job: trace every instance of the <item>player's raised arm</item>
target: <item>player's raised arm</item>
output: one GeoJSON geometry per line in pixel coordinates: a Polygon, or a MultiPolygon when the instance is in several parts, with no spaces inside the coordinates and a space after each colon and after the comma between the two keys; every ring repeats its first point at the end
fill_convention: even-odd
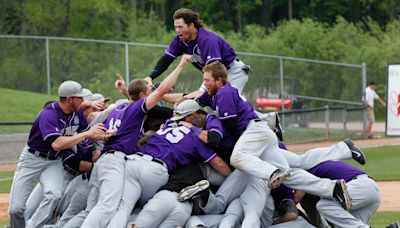
{"type": "Polygon", "coordinates": [[[184,55],[181,60],[180,62],[173,72],[172,72],[165,78],[157,89],[147,97],[146,102],[146,109],[149,110],[153,107],[162,99],[163,95],[167,94],[175,84],[181,72],[186,64],[190,62],[192,56],[188,55],[184,55]]]}

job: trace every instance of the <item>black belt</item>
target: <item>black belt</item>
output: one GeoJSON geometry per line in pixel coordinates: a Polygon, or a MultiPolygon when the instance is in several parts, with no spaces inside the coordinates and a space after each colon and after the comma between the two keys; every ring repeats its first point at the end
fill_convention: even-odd
{"type": "Polygon", "coordinates": [[[81,173],[80,172],[76,170],[65,164],[63,164],[64,170],[73,175],[73,176],[77,176],[81,173]]]}
{"type": "Polygon", "coordinates": [[[57,156],[53,154],[52,154],[49,152],[44,152],[36,151],[31,148],[28,148],[28,151],[36,156],[41,156],[39,157],[45,158],[49,160],[56,160],[57,158],[57,156]]]}
{"type": "Polygon", "coordinates": [[[231,69],[230,68],[229,65],[230,65],[235,61],[239,62],[240,61],[238,57],[237,57],[227,66],[227,70],[231,69]]]}
{"type": "MultiPolygon", "coordinates": [[[[159,164],[165,167],[167,167],[164,161],[161,160],[157,158],[152,157],[152,160],[151,161],[159,164]]],[[[134,154],[141,156],[142,158],[145,154],[138,152],[134,154]]]]}
{"type": "MultiPolygon", "coordinates": [[[[115,154],[115,152],[119,152],[120,151],[110,150],[108,151],[107,151],[103,154],[115,154]]],[[[124,160],[127,160],[127,158],[128,157],[124,156],[124,160]]],[[[121,151],[121,153],[122,153],[122,152],[121,151]]]]}

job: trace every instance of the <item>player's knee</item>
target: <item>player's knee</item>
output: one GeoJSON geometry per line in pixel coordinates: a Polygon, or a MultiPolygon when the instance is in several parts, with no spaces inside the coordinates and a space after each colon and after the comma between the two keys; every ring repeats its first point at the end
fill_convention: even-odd
{"type": "Polygon", "coordinates": [[[12,203],[11,205],[10,203],[9,211],[10,217],[23,217],[25,211],[25,207],[24,204],[20,203],[12,203]]]}
{"type": "Polygon", "coordinates": [[[230,158],[230,164],[234,167],[239,169],[243,168],[242,167],[245,163],[242,155],[240,151],[236,151],[234,154],[233,152],[230,158]]]}
{"type": "Polygon", "coordinates": [[[63,191],[62,190],[58,190],[54,189],[55,190],[51,190],[44,193],[44,197],[49,200],[61,200],[63,193],[63,191]]]}

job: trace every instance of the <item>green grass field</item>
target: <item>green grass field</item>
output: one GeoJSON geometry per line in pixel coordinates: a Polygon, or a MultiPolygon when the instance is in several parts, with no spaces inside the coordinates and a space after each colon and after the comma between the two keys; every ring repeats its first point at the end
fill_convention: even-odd
{"type": "MultiPolygon", "coordinates": [[[[46,102],[50,100],[54,100],[59,99],[55,96],[51,96],[43,94],[13,90],[8,89],[0,88],[0,122],[9,122],[16,121],[33,122],[36,116],[46,102]]],[[[0,126],[0,134],[11,133],[28,133],[31,126],[26,125],[24,126],[0,126]]]]}

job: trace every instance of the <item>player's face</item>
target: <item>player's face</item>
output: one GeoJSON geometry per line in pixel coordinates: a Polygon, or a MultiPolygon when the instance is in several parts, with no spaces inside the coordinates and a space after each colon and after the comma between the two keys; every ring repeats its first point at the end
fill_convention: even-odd
{"type": "Polygon", "coordinates": [[[186,42],[192,40],[193,40],[194,32],[194,25],[192,24],[187,25],[182,18],[180,18],[175,20],[174,21],[174,25],[176,33],[180,40],[186,42]]]}
{"type": "Polygon", "coordinates": [[[80,107],[83,101],[83,98],[81,97],[71,97],[71,104],[70,102],[71,111],[75,112],[78,111],[78,110],[80,107]]]}
{"type": "Polygon", "coordinates": [[[210,95],[214,95],[218,90],[217,84],[215,79],[211,76],[211,72],[204,72],[203,75],[203,79],[204,85],[207,89],[207,90],[210,95]]]}

